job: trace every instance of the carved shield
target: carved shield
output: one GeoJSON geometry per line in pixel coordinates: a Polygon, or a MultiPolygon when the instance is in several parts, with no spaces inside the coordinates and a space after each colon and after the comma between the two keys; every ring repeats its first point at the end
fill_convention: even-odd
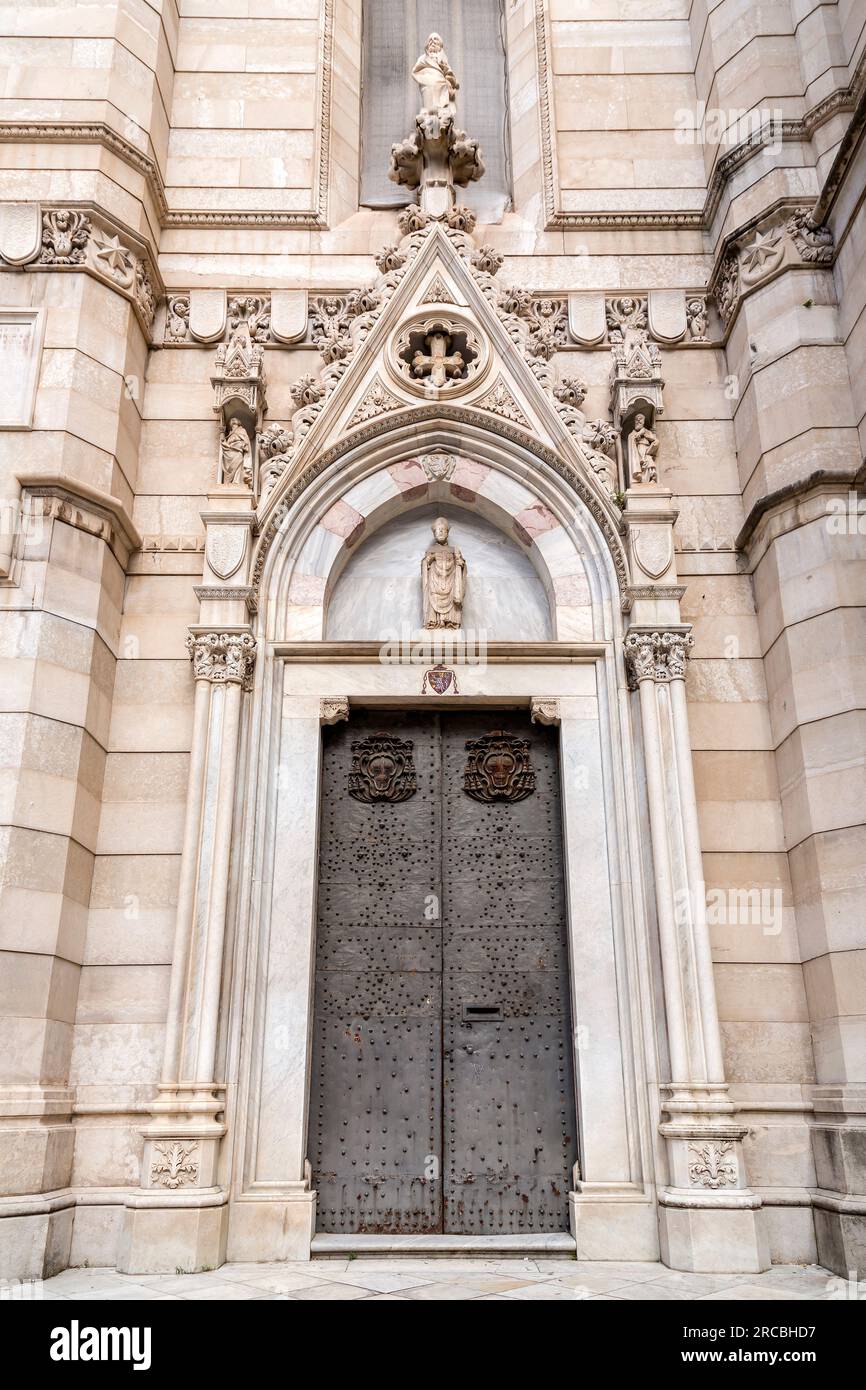
{"type": "Polygon", "coordinates": [[[670,529],[666,527],[654,527],[649,530],[634,529],[633,534],[633,553],[639,567],[648,578],[655,581],[667,572],[673,560],[672,541],[670,529]]]}
{"type": "Polygon", "coordinates": [[[386,733],[376,733],[352,744],[352,765],[348,780],[348,792],[355,799],[369,804],[381,802],[399,802],[409,799],[417,791],[416,774],[413,758],[413,741],[403,740],[386,733]]]}
{"type": "Polygon", "coordinates": [[[464,790],[473,799],[483,802],[516,802],[525,799],[535,791],[535,774],[530,762],[530,742],[501,731],[495,731],[478,739],[467,741],[466,746],[469,755],[464,771],[464,790]]]}
{"type": "Polygon", "coordinates": [[[208,564],[215,575],[219,578],[225,580],[235,574],[240,567],[245,556],[247,544],[247,528],[243,526],[212,527],[208,533],[206,553],[208,564]]]}

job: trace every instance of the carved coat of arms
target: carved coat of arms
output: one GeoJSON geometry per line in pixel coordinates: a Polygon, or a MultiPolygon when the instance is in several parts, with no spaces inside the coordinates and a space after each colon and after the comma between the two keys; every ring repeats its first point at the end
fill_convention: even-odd
{"type": "Polygon", "coordinates": [[[352,743],[352,764],[348,780],[348,792],[354,799],[367,803],[404,801],[414,795],[417,789],[416,774],[413,758],[413,744],[411,740],[403,740],[386,733],[375,733],[352,743]]]}
{"type": "Polygon", "coordinates": [[[466,746],[469,755],[464,771],[464,790],[473,799],[483,802],[516,802],[525,799],[535,791],[535,774],[530,761],[530,742],[502,731],[495,731],[477,739],[467,741],[466,746]]]}
{"type": "Polygon", "coordinates": [[[456,675],[452,669],[448,668],[441,662],[424,672],[422,683],[422,695],[431,692],[440,696],[450,692],[455,695],[459,693],[456,675]]]}

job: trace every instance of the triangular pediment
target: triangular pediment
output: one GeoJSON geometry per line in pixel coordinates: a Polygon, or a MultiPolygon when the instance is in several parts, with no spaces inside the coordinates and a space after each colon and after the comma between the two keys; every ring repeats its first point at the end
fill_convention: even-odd
{"type": "Polygon", "coordinates": [[[574,411],[565,414],[551,391],[550,351],[538,339],[551,328],[533,310],[532,298],[524,291],[506,291],[491,274],[471,263],[478,254],[469,236],[437,222],[405,238],[399,247],[389,248],[377,260],[387,267],[371,289],[329,300],[319,317],[320,325],[336,303],[336,309],[323,334],[323,398],[292,417],[293,445],[274,487],[260,505],[260,515],[267,515],[296,477],[359,429],[368,430],[386,416],[390,426],[408,422],[414,410],[429,420],[438,404],[446,419],[458,406],[464,419],[469,412],[475,421],[519,440],[525,433],[526,445],[563,458],[580,472],[609,509],[612,505],[575,430],[574,411]]]}

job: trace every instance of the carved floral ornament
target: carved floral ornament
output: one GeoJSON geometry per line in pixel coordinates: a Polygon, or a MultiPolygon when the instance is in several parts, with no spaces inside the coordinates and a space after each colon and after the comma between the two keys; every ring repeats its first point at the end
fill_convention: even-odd
{"type": "Polygon", "coordinates": [[[695,642],[689,633],[681,631],[632,631],[627,634],[624,645],[626,665],[630,689],[636,689],[644,681],[664,682],[674,679],[684,679],[688,654],[695,642]]]}
{"type": "Polygon", "coordinates": [[[834,257],[833,233],[826,227],[813,225],[808,208],[784,208],[730,241],[711,283],[711,288],[721,316],[727,326],[743,293],[761,284],[784,266],[802,264],[816,266],[829,265],[834,257]]]}
{"type": "Polygon", "coordinates": [[[151,1183],[173,1190],[197,1182],[199,1169],[198,1152],[198,1141],[167,1140],[154,1144],[151,1166],[151,1183]]]}
{"type": "Polygon", "coordinates": [[[25,249],[25,254],[11,263],[30,270],[84,270],[105,282],[133,303],[146,329],[150,329],[154,317],[157,299],[153,281],[157,277],[143,246],[133,241],[123,228],[112,224],[105,215],[90,208],[33,206],[41,221],[41,239],[25,249]]]}
{"type": "Polygon", "coordinates": [[[700,1143],[692,1143],[689,1147],[689,1176],[692,1184],[709,1188],[714,1190],[727,1185],[735,1185],[737,1181],[737,1169],[733,1144],[728,1141],[708,1141],[700,1143]]]}

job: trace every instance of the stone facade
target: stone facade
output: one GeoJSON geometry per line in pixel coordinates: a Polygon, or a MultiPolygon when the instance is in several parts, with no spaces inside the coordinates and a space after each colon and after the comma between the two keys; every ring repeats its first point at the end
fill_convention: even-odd
{"type": "Polygon", "coordinates": [[[497,225],[477,225],[470,200],[482,153],[437,110],[413,132],[394,130],[396,168],[412,202],[399,214],[358,207],[362,0],[260,0],[254,16],[228,0],[115,0],[95,6],[19,7],[2,48],[7,77],[0,103],[0,325],[3,533],[0,560],[3,785],[0,882],[0,1274],[31,1277],[90,1262],[137,1272],[309,1255],[316,1214],[305,1140],[320,730],[365,702],[514,702],[560,728],[581,1149],[570,1209],[580,1257],[662,1260],[678,1269],[733,1270],[815,1259],[842,1275],[866,1267],[866,914],[864,910],[866,517],[862,501],[866,387],[866,32],[858,0],[725,0],[638,7],[578,0],[518,0],[505,6],[513,207],[497,225]],[[457,678],[441,695],[429,677],[443,653],[391,661],[394,611],[383,575],[419,561],[416,536],[440,511],[468,541],[467,625],[443,660],[457,678]],[[484,661],[472,654],[486,615],[496,614],[484,661]]]}

